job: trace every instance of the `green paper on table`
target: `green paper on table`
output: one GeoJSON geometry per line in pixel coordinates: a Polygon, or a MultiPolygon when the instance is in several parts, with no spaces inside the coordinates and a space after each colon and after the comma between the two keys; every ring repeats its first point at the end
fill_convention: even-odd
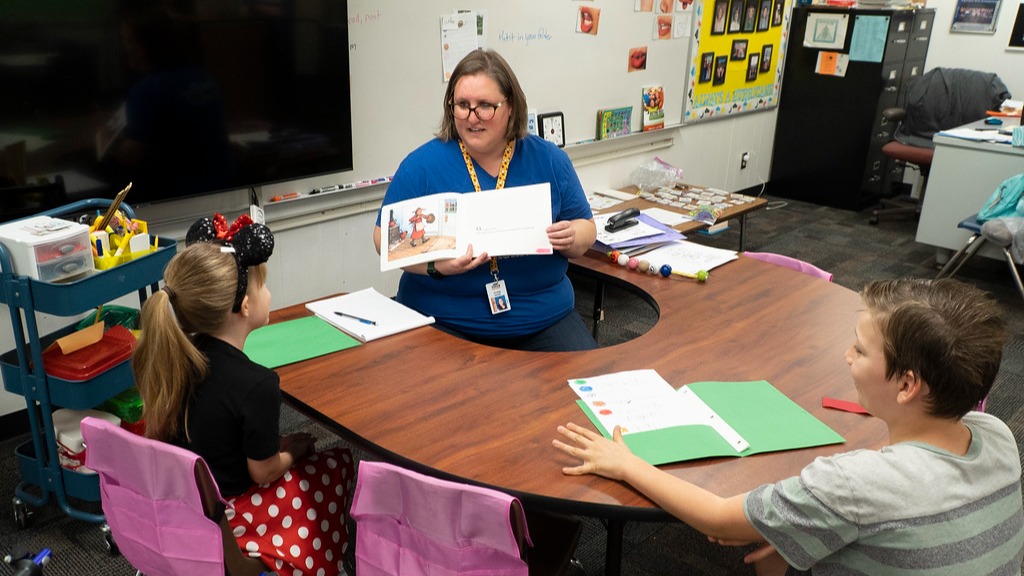
{"type": "Polygon", "coordinates": [[[360,342],[314,315],[293,320],[271,324],[260,328],[250,333],[245,343],[244,352],[253,361],[270,369],[357,346],[360,342]]]}
{"type": "MultiPolygon", "coordinates": [[[[704,425],[687,425],[662,428],[626,435],[624,440],[633,452],[649,463],[656,465],[701,458],[737,456],[810,447],[845,442],[841,436],[790,399],[769,383],[763,380],[746,382],[700,382],[687,385],[696,395],[750,445],[738,452],[712,427],[704,425]]],[[[578,404],[604,436],[612,437],[585,401],[577,400],[578,404]]]]}

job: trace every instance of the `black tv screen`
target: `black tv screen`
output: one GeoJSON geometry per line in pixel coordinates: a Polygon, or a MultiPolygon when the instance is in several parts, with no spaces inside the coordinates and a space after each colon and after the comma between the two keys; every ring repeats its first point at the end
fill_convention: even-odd
{"type": "Polygon", "coordinates": [[[110,198],[131,181],[128,203],[136,204],[163,201],[352,169],[347,12],[346,0],[238,0],[227,2],[212,0],[4,0],[0,10],[0,221],[22,216],[59,203],[93,197],[110,198]],[[59,178],[64,195],[39,193],[59,178]]]}

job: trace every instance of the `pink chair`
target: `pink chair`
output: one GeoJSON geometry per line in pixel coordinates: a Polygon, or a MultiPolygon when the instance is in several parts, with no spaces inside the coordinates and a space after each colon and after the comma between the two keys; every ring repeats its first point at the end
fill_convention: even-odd
{"type": "Polygon", "coordinates": [[[833,274],[823,270],[809,263],[790,257],[775,253],[759,252],[743,252],[744,256],[781,266],[787,267],[812,276],[826,280],[830,282],[833,280],[833,274]]]}
{"type": "Polygon", "coordinates": [[[89,417],[82,420],[81,428],[86,447],[86,466],[99,474],[101,505],[116,546],[133,567],[149,576],[203,576],[207,575],[254,576],[270,572],[260,560],[243,555],[236,542],[223,512],[226,505],[205,462],[194,453],[172,445],[139,436],[104,420],[89,417]]]}
{"type": "Polygon", "coordinates": [[[382,462],[361,461],[350,515],[356,522],[356,571],[359,576],[409,576],[486,574],[496,576],[527,576],[529,572],[525,552],[529,539],[525,517],[517,499],[499,491],[437,479],[382,462]]]}

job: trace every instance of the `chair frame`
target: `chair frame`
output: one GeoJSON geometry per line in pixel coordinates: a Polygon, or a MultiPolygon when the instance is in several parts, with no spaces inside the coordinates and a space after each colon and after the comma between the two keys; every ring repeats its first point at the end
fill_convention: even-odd
{"type": "MultiPolygon", "coordinates": [[[[909,195],[880,199],[879,203],[884,207],[872,211],[872,215],[869,220],[869,224],[877,224],[883,217],[911,217],[916,218],[920,216],[930,170],[930,165],[917,164],[891,156],[883,149],[883,153],[893,163],[916,167],[919,173],[912,190],[909,195]],[[917,197],[913,194],[917,191],[917,197]]],[[[888,108],[882,111],[882,117],[889,123],[898,123],[892,133],[895,134],[903,120],[906,118],[907,112],[905,108],[888,108]]],[[[886,191],[891,189],[893,169],[887,167],[884,182],[886,191]]]]}
{"type": "MultiPolygon", "coordinates": [[[[962,221],[959,227],[972,232],[962,247],[952,255],[936,276],[937,279],[952,277],[973,257],[988,240],[988,239],[982,234],[975,215],[962,221]]],[[[1011,273],[1013,279],[1020,294],[1024,299],[1024,285],[1009,247],[1001,246],[1005,261],[1011,273]]]]}

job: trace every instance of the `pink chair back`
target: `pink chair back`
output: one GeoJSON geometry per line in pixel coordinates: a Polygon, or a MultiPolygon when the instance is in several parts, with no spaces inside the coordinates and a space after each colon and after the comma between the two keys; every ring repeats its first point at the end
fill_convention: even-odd
{"type": "Polygon", "coordinates": [[[91,417],[83,419],[81,428],[86,447],[86,466],[99,474],[102,509],[120,552],[136,568],[148,576],[222,576],[225,572],[222,533],[218,524],[206,517],[195,474],[196,466],[206,467],[205,462],[196,454],[175,446],[139,436],[109,422],[91,417]]]}
{"type": "Polygon", "coordinates": [[[382,462],[360,461],[351,515],[357,522],[356,543],[356,571],[359,576],[445,576],[486,574],[494,576],[528,576],[528,568],[520,549],[511,514],[517,514],[527,543],[529,539],[521,509],[514,497],[497,491],[438,479],[382,462]]]}
{"type": "Polygon", "coordinates": [[[743,252],[744,256],[793,269],[812,276],[826,280],[830,282],[833,280],[833,274],[823,270],[813,265],[798,259],[775,253],[757,252],[743,252]]]}

